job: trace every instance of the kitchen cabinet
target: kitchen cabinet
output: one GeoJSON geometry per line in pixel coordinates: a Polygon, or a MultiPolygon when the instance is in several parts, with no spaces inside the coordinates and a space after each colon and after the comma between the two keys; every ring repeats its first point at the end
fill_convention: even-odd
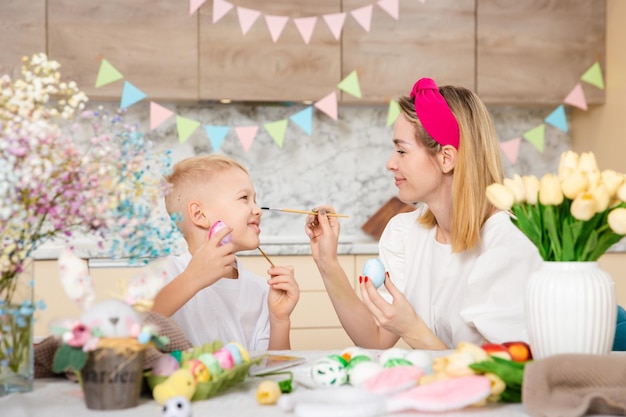
{"type": "MultiPolygon", "coordinates": [[[[602,0],[591,1],[583,0],[478,0],[476,13],[477,19],[477,92],[484,101],[491,104],[560,104],[580,80],[580,76],[597,60],[604,69],[605,57],[606,3],[602,0]]],[[[583,83],[587,103],[604,103],[604,91],[583,83]]]]}
{"type": "Polygon", "coordinates": [[[198,80],[197,49],[198,17],[188,15],[188,8],[176,0],[111,0],[103,2],[64,0],[47,0],[48,14],[48,55],[62,64],[62,74],[65,79],[76,81],[90,99],[120,100],[123,82],[117,82],[95,89],[95,83],[102,56],[123,74],[125,80],[144,92],[151,99],[198,100],[198,80]]]}
{"type": "Polygon", "coordinates": [[[233,9],[216,23],[212,23],[213,14],[209,3],[199,10],[200,21],[199,32],[199,60],[200,99],[205,100],[228,99],[250,101],[288,101],[317,100],[332,92],[341,80],[341,56],[340,43],[334,39],[322,18],[322,14],[341,12],[341,0],[278,0],[271,2],[259,2],[255,0],[238,0],[233,9]],[[309,44],[305,44],[292,19],[318,15],[317,23],[309,44]],[[277,42],[273,43],[263,15],[286,16],[290,18],[277,42]],[[246,34],[242,34],[236,10],[237,6],[256,10],[262,13],[246,34]]]}
{"type": "MultiPolygon", "coordinates": [[[[423,4],[417,1],[400,2],[399,20],[395,20],[375,4],[370,32],[366,32],[353,18],[347,18],[342,39],[342,78],[346,76],[354,69],[358,70],[363,98],[359,99],[345,93],[342,94],[342,102],[372,102],[381,103],[410,93],[414,82],[423,77],[434,78],[440,85],[447,84],[462,85],[473,89],[475,73],[475,0],[436,0],[423,4]]],[[[344,10],[353,10],[364,5],[362,0],[343,0],[344,10]]]]}
{"type": "Polygon", "coordinates": [[[2,0],[0,4],[0,74],[10,74],[12,78],[20,75],[23,56],[30,56],[35,53],[45,52],[46,48],[46,0],[2,0]]]}

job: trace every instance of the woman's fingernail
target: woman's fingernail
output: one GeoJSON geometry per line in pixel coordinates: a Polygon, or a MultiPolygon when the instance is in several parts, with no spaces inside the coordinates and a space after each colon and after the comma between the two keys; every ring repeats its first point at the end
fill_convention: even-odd
{"type": "Polygon", "coordinates": [[[364,278],[364,282],[368,282],[368,280],[369,280],[367,276],[364,278]]]}
{"type": "Polygon", "coordinates": [[[385,274],[388,279],[389,277],[389,273],[388,270],[385,274]]]}
{"type": "Polygon", "coordinates": [[[361,276],[359,276],[359,283],[362,283],[363,279],[363,277],[361,276]]]}
{"type": "Polygon", "coordinates": [[[326,209],[322,208],[320,211],[320,212],[322,215],[326,215],[326,209]]]}

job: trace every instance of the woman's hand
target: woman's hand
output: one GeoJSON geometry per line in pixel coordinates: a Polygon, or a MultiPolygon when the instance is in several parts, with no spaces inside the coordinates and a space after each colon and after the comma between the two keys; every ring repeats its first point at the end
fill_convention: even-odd
{"type": "Polygon", "coordinates": [[[317,216],[311,215],[306,217],[305,232],[311,241],[311,248],[313,259],[317,262],[334,259],[337,255],[338,242],[340,230],[340,225],[337,217],[329,217],[325,214],[335,210],[330,206],[321,206],[316,209],[318,213],[317,216]]]}

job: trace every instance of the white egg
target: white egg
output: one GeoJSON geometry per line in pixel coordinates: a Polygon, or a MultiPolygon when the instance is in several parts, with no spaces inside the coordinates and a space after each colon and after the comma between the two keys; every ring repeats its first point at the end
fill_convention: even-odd
{"type": "Polygon", "coordinates": [[[368,277],[368,278],[376,288],[378,288],[383,285],[385,278],[385,269],[383,263],[377,258],[369,258],[366,262],[363,268],[362,275],[364,277],[368,277]]]}
{"type": "Polygon", "coordinates": [[[407,349],[397,348],[391,348],[381,352],[379,359],[379,363],[383,364],[387,363],[390,359],[404,359],[409,352],[407,349]]]}
{"type": "Polygon", "coordinates": [[[364,361],[356,364],[349,372],[348,376],[350,385],[355,386],[359,386],[363,384],[367,379],[379,373],[384,369],[382,365],[377,362],[368,361],[364,361]]]}
{"type": "Polygon", "coordinates": [[[430,372],[432,365],[432,358],[427,352],[420,350],[411,350],[406,354],[404,358],[408,360],[415,365],[419,367],[426,372],[430,372]]]}

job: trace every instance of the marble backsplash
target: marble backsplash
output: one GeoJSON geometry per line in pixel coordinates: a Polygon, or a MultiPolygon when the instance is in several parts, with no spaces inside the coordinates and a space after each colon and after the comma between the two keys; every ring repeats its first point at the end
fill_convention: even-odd
{"type": "MultiPolygon", "coordinates": [[[[376,240],[361,230],[361,225],[396,193],[392,175],[384,166],[392,151],[392,127],[386,127],[387,106],[339,105],[337,122],[318,110],[313,111],[312,133],[311,137],[289,120],[282,148],[278,146],[263,127],[265,123],[286,119],[306,106],[301,104],[289,105],[260,105],[207,103],[188,105],[159,103],[179,115],[209,125],[227,126],[231,128],[218,152],[237,159],[248,169],[255,185],[258,205],[279,208],[310,209],[320,204],[331,204],[339,212],[351,216],[342,220],[340,245],[345,253],[377,253],[376,240]],[[244,150],[233,127],[259,125],[259,130],[249,151],[244,150]]],[[[214,152],[204,128],[200,127],[183,144],[179,143],[174,116],[150,132],[149,102],[141,102],[128,109],[127,120],[138,122],[154,145],[155,152],[171,151],[174,162],[190,156],[214,152]]],[[[526,140],[521,140],[517,162],[513,165],[503,154],[503,164],[507,178],[514,174],[539,176],[557,170],[560,154],[571,147],[569,135],[547,124],[543,153],[526,140]]],[[[268,253],[279,254],[307,253],[309,240],[304,233],[304,215],[276,212],[263,212],[261,241],[268,253]]],[[[516,138],[543,122],[551,109],[535,108],[490,107],[500,141],[505,141],[516,138]]],[[[116,103],[106,103],[105,108],[116,109],[116,103]]],[[[91,256],[99,255],[89,251],[91,256]]]]}

